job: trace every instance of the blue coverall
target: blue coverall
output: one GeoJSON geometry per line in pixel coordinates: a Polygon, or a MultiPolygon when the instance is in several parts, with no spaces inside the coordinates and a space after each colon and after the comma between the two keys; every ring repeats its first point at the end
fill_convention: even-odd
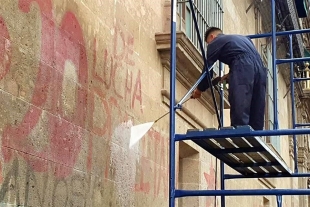
{"type": "MultiPolygon", "coordinates": [[[[255,130],[262,130],[264,126],[265,98],[266,91],[267,71],[263,64],[262,60],[253,43],[250,38],[240,35],[230,35],[220,34],[207,46],[207,64],[210,66],[218,60],[228,65],[230,69],[229,74],[229,102],[231,107],[230,112],[231,126],[250,125],[255,130]]],[[[196,87],[201,91],[205,91],[209,86],[207,77],[196,87]]],[[[213,75],[213,71],[210,71],[211,78],[213,75]]]]}

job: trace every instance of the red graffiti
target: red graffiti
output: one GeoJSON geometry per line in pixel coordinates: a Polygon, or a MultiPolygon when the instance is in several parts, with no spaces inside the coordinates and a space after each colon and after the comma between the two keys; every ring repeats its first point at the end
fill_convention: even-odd
{"type": "MultiPolygon", "coordinates": [[[[146,170],[151,168],[151,163],[149,159],[147,159],[147,155],[144,154],[145,149],[147,149],[147,145],[148,143],[144,140],[151,137],[147,136],[150,134],[147,134],[143,140],[142,138],[142,145],[141,149],[142,149],[141,163],[140,167],[138,167],[136,176],[139,178],[138,183],[135,184],[135,192],[141,192],[147,194],[149,194],[151,189],[150,189],[151,187],[150,180],[149,180],[151,172],[149,172],[146,170]]],[[[157,190],[154,190],[154,194],[155,196],[155,191],[157,190]]]]}
{"type": "Polygon", "coordinates": [[[4,163],[0,162],[0,183],[3,183],[4,179],[3,172],[3,164],[4,163]]]}
{"type": "MultiPolygon", "coordinates": [[[[41,24],[40,41],[41,45],[39,62],[32,97],[30,101],[29,108],[20,122],[6,125],[3,130],[2,149],[4,161],[8,162],[17,154],[27,161],[35,172],[44,172],[48,170],[47,162],[52,161],[55,175],[61,178],[70,175],[77,160],[81,147],[81,140],[85,132],[84,128],[89,127],[95,136],[91,134],[88,137],[88,153],[86,165],[88,171],[92,170],[93,142],[93,137],[98,136],[105,137],[109,145],[112,134],[112,129],[122,121],[127,120],[127,114],[124,109],[128,107],[132,109],[137,109],[142,113],[142,95],[141,72],[135,68],[134,55],[134,39],[132,34],[124,33],[120,25],[115,26],[111,48],[105,48],[101,55],[97,50],[98,44],[95,37],[94,41],[93,66],[90,72],[90,85],[88,85],[88,63],[82,30],[76,17],[73,13],[67,12],[63,15],[61,23],[56,26],[53,13],[51,0],[19,0],[19,9],[27,14],[34,3],[38,5],[41,24]],[[48,144],[36,148],[30,139],[37,130],[47,131],[48,144]],[[64,92],[69,81],[73,89],[73,102],[69,111],[64,99],[64,92]],[[105,115],[104,119],[97,123],[92,119],[100,109],[105,115]],[[87,113],[91,118],[86,126],[87,113]],[[95,105],[96,99],[99,104],[99,108],[95,105]],[[102,61],[102,65],[99,64],[98,60],[102,61]],[[44,125],[43,130],[38,128],[44,125]],[[93,92],[88,94],[88,89],[93,92]],[[67,75],[69,69],[70,75],[67,75]]],[[[5,75],[9,69],[11,54],[8,32],[2,19],[0,19],[0,48],[5,48],[1,53],[7,56],[0,56],[5,69],[0,72],[0,77],[5,75]]],[[[158,172],[155,176],[158,180],[154,193],[159,194],[159,188],[165,187],[163,168],[159,168],[158,172]]],[[[105,179],[110,175],[109,153],[105,165],[105,179]]],[[[165,160],[159,159],[160,164],[165,160]]]]}
{"type": "Polygon", "coordinates": [[[92,70],[92,79],[94,82],[93,87],[98,95],[104,98],[106,94],[103,89],[109,90],[112,89],[113,95],[116,98],[120,100],[124,100],[129,106],[132,110],[135,106],[135,103],[138,101],[141,112],[143,112],[142,107],[141,73],[139,69],[136,75],[133,72],[132,67],[136,65],[132,57],[133,53],[134,39],[132,35],[125,35],[119,28],[119,26],[115,26],[115,33],[113,43],[114,47],[112,52],[108,52],[108,49],[105,49],[103,54],[97,54],[98,43],[96,39],[94,41],[94,66],[92,70]],[[103,64],[102,68],[97,66],[97,55],[102,56],[103,64]],[[125,81],[116,81],[124,78],[121,77],[126,77],[125,81]]]}
{"type": "Polygon", "coordinates": [[[19,125],[9,125],[4,129],[2,142],[4,161],[7,162],[13,157],[13,150],[6,150],[10,148],[17,150],[22,157],[32,166],[33,170],[40,172],[47,170],[46,160],[50,160],[56,163],[54,172],[56,177],[65,177],[70,174],[77,159],[78,154],[81,149],[81,144],[82,128],[85,127],[88,79],[87,60],[82,31],[77,19],[73,13],[69,12],[65,14],[59,27],[54,24],[52,12],[52,5],[50,0],[19,0],[19,8],[24,12],[29,12],[31,4],[35,2],[39,5],[41,16],[41,56],[34,90],[31,102],[32,104],[19,125]],[[74,113],[66,113],[65,109],[62,102],[63,81],[68,81],[68,77],[64,76],[66,61],[70,61],[76,68],[77,78],[75,86],[75,102],[74,113]],[[31,133],[43,117],[47,117],[48,123],[49,141],[49,145],[38,151],[27,139],[31,133]],[[34,159],[26,154],[33,155],[42,159],[34,159]],[[43,112],[44,108],[48,112],[43,112]]]}
{"type": "MultiPolygon", "coordinates": [[[[148,194],[149,194],[151,189],[150,184],[150,182],[148,178],[145,178],[146,176],[145,177],[146,173],[141,169],[150,169],[151,166],[149,165],[151,164],[149,160],[146,157],[142,156],[141,161],[141,166],[143,166],[144,167],[140,169],[142,170],[138,170],[137,177],[138,175],[139,179],[138,183],[135,184],[135,191],[138,192],[142,192],[148,194]]],[[[154,195],[156,192],[156,190],[154,190],[154,195]]]]}
{"type": "Polygon", "coordinates": [[[137,75],[137,78],[133,93],[132,104],[131,102],[131,107],[134,108],[135,104],[135,100],[139,101],[140,105],[140,109],[142,113],[143,111],[143,110],[141,106],[142,104],[142,100],[141,85],[141,76],[140,69],[137,75]]]}
{"type": "Polygon", "coordinates": [[[122,66],[122,63],[125,63],[134,67],[135,63],[131,58],[133,54],[133,51],[134,39],[132,35],[129,35],[125,36],[124,33],[118,25],[115,29],[114,42],[114,46],[113,53],[115,57],[115,59],[120,60],[124,60],[120,62],[120,66],[122,66]]]}
{"type": "Polygon", "coordinates": [[[8,72],[10,67],[11,61],[11,54],[10,37],[4,20],[0,15],[0,81],[8,72]]]}
{"type": "MultiPolygon", "coordinates": [[[[90,119],[90,130],[98,136],[106,138],[107,143],[110,143],[112,135],[112,131],[118,124],[127,119],[127,114],[121,107],[133,109],[136,102],[140,102],[139,108],[142,113],[141,72],[132,67],[136,65],[133,58],[133,49],[134,39],[131,34],[125,34],[119,25],[116,25],[114,29],[115,33],[113,37],[113,47],[109,48],[104,48],[101,53],[98,48],[102,48],[99,41],[95,38],[93,42],[93,66],[91,72],[91,91],[95,93],[90,94],[89,111],[90,117],[96,117],[99,111],[104,115],[103,119],[96,123],[94,118],[90,119]]],[[[106,159],[105,170],[105,178],[108,178],[110,174],[110,153],[106,159]]],[[[89,164],[88,170],[92,169],[89,164]]],[[[91,158],[89,158],[89,162],[91,162],[91,158]]]]}
{"type": "Polygon", "coordinates": [[[150,130],[146,137],[142,141],[142,151],[146,151],[147,147],[150,146],[154,149],[154,153],[148,155],[152,158],[155,157],[155,161],[149,161],[152,159],[147,158],[147,154],[142,156],[141,161],[141,165],[138,170],[138,177],[141,177],[137,184],[136,182],[135,189],[136,192],[142,192],[148,194],[153,190],[154,197],[165,196],[163,197],[168,198],[168,149],[167,144],[168,146],[168,138],[163,136],[158,132],[154,130],[150,130]],[[152,171],[148,171],[147,169],[153,169],[152,171]],[[153,176],[153,181],[149,179],[153,176]]]}
{"type": "Polygon", "coordinates": [[[93,148],[93,137],[94,136],[90,135],[88,141],[88,149],[87,164],[87,171],[90,172],[92,168],[92,164],[93,148]]]}
{"type": "Polygon", "coordinates": [[[155,153],[154,153],[156,157],[155,162],[157,165],[158,169],[155,168],[154,178],[155,182],[155,196],[159,196],[159,194],[162,188],[163,190],[163,194],[168,197],[168,188],[167,190],[168,182],[168,139],[167,137],[163,137],[160,133],[152,129],[149,133],[150,136],[155,139],[155,153]]]}
{"type": "MultiPolygon", "coordinates": [[[[106,142],[110,143],[112,135],[112,127],[117,125],[123,121],[127,120],[127,114],[121,110],[117,100],[115,97],[105,98],[101,98],[103,94],[99,88],[93,88],[94,93],[89,96],[90,100],[89,105],[89,113],[91,118],[90,125],[90,129],[95,135],[106,138],[106,142]],[[94,118],[100,112],[104,113],[104,118],[100,121],[99,125],[95,123],[94,118]],[[100,104],[97,107],[96,102],[100,104]]],[[[109,152],[106,158],[105,169],[105,178],[109,178],[110,162],[110,154],[109,152]]],[[[89,150],[88,155],[88,170],[91,170],[91,164],[92,160],[91,156],[92,150],[89,150]]],[[[90,143],[94,142],[90,139],[90,143]]]]}
{"type": "MultiPolygon", "coordinates": [[[[207,189],[210,190],[214,190],[215,188],[215,169],[213,167],[212,162],[209,170],[209,173],[204,172],[204,176],[207,184],[208,185],[207,189]]],[[[214,198],[215,197],[207,197],[207,200],[206,207],[210,207],[213,206],[214,198]]]]}

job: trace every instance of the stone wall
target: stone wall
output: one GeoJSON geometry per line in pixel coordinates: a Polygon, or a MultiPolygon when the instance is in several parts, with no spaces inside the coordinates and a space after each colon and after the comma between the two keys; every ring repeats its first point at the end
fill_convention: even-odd
{"type": "MultiPolygon", "coordinates": [[[[0,201],[3,205],[44,207],[73,206],[120,206],[153,207],[168,206],[168,165],[169,121],[168,116],[155,124],[142,140],[132,148],[129,148],[130,126],[154,120],[169,110],[169,95],[163,91],[169,91],[169,72],[159,53],[155,34],[169,31],[169,1],[99,0],[0,0],[0,135],[1,139],[0,162],[0,201]]],[[[220,185],[216,159],[190,141],[177,143],[177,186],[186,189],[218,189],[220,185]]],[[[191,101],[184,104],[185,110],[177,114],[177,133],[182,133],[191,128],[217,127],[215,112],[206,106],[210,99],[205,98],[204,101],[191,101]]],[[[245,11],[251,1],[237,0],[228,1],[224,0],[225,19],[224,23],[225,33],[255,34],[255,17],[253,7],[247,14],[245,11]]],[[[289,180],[262,180],[253,179],[227,181],[226,185],[227,189],[237,189],[282,187],[289,188],[296,185],[297,181],[289,180]]],[[[271,197],[229,197],[226,206],[265,207],[270,199],[270,206],[275,205],[275,199],[271,197]]],[[[180,198],[178,206],[213,206],[214,198],[180,198]]],[[[181,98],[190,87],[179,79],[177,86],[177,99],[181,98]]],[[[293,166],[287,154],[288,148],[288,140],[283,138],[281,154],[286,162],[293,166]]],[[[287,125],[288,108],[284,108],[280,124],[287,125]]],[[[287,91],[280,76],[279,83],[282,87],[279,98],[287,91]]],[[[291,205],[291,197],[285,197],[285,206],[299,206],[295,203],[291,205]]],[[[229,124],[229,109],[225,109],[225,125],[229,124]]],[[[280,104],[285,106],[287,100],[283,99],[280,104]]],[[[234,172],[227,167],[226,172],[234,172]]]]}

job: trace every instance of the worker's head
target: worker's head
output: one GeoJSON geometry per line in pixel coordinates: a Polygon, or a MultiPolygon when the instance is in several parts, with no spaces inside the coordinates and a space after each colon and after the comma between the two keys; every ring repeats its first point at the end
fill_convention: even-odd
{"type": "Polygon", "coordinates": [[[218,35],[218,34],[222,34],[222,30],[220,28],[214,27],[209,27],[205,33],[205,40],[208,44],[214,40],[218,35]]]}

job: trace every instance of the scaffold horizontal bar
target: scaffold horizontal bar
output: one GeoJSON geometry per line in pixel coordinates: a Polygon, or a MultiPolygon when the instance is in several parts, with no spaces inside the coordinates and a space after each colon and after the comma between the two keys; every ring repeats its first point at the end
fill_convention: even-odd
{"type": "Polygon", "coordinates": [[[295,82],[299,81],[303,81],[310,80],[310,78],[294,78],[293,81],[295,82]]]}
{"type": "MultiPolygon", "coordinates": [[[[299,34],[306,33],[310,33],[310,29],[304,29],[302,30],[294,30],[286,31],[276,32],[276,36],[283,36],[293,34],[299,34]]],[[[271,37],[272,35],[272,33],[265,33],[263,34],[259,34],[249,35],[246,37],[248,37],[252,39],[260,38],[271,37]]]]}
{"type": "Polygon", "coordinates": [[[302,58],[298,58],[286,59],[277,59],[277,64],[281,64],[293,62],[297,62],[310,61],[310,57],[306,57],[302,58]]]}
{"type": "Polygon", "coordinates": [[[264,196],[271,195],[310,195],[310,190],[306,189],[252,189],[250,190],[242,189],[240,190],[175,190],[175,197],[178,198],[184,197],[203,196],[261,196],[266,195],[264,196]]]}

